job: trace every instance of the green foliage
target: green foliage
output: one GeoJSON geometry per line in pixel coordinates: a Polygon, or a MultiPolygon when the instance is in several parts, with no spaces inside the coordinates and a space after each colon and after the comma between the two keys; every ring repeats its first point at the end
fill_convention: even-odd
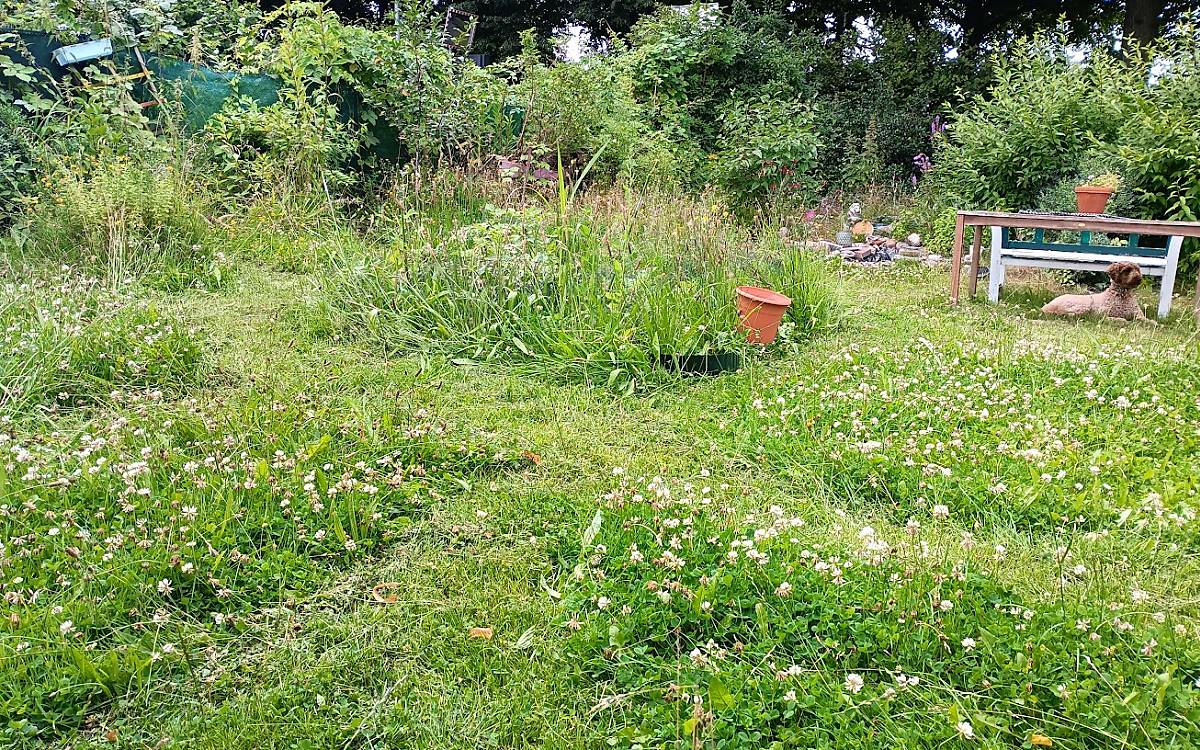
{"type": "Polygon", "coordinates": [[[574,210],[564,214],[488,208],[485,221],[456,228],[440,245],[402,244],[390,258],[351,255],[337,259],[326,292],[340,330],[396,352],[437,350],[462,365],[494,361],[631,392],[652,376],[661,355],[721,352],[744,348],[745,336],[738,334],[734,290],[738,282],[772,283],[779,292],[796,295],[792,321],[795,341],[832,324],[833,306],[822,270],[790,249],[766,245],[747,255],[728,253],[719,232],[729,231],[713,213],[693,216],[691,225],[717,235],[701,244],[675,245],[672,237],[683,229],[677,213],[666,220],[671,234],[630,234],[632,230],[574,210]]]}
{"type": "Polygon", "coordinates": [[[228,274],[221,256],[214,246],[205,207],[210,204],[208,195],[175,164],[152,166],[122,157],[112,157],[93,165],[94,172],[61,169],[49,179],[27,221],[16,234],[16,251],[28,260],[40,260],[77,265],[117,283],[136,279],[168,290],[189,287],[217,288],[228,274]]]}
{"type": "Polygon", "coordinates": [[[793,204],[813,197],[816,186],[813,173],[817,164],[819,143],[814,127],[814,112],[806,103],[783,99],[762,98],[731,102],[721,115],[720,122],[724,146],[716,155],[712,170],[716,183],[723,187],[734,200],[742,204],[760,207],[769,203],[793,204]]]}
{"type": "Polygon", "coordinates": [[[10,105],[0,103],[0,228],[11,222],[17,215],[21,199],[32,191],[36,174],[34,134],[31,126],[21,113],[10,105]]]}
{"type": "Polygon", "coordinates": [[[1098,143],[1112,143],[1128,113],[1130,97],[1144,87],[1145,69],[1137,63],[1128,64],[1098,49],[1086,65],[1070,60],[1065,37],[1041,34],[1018,42],[1012,51],[996,64],[995,79],[986,97],[979,96],[972,100],[967,111],[957,118],[937,154],[935,176],[948,198],[972,207],[994,209],[1019,209],[1034,205],[1040,193],[1067,172],[1074,172],[1084,155],[1098,143]]]}
{"type": "Polygon", "coordinates": [[[1120,155],[1100,150],[1089,152],[1083,157],[1076,168],[1044,190],[1036,204],[1037,210],[1069,213],[1078,210],[1074,188],[1086,184],[1098,184],[1101,179],[1106,179],[1106,186],[1113,187],[1115,192],[1111,195],[1105,212],[1117,216],[1134,216],[1139,209],[1135,196],[1131,190],[1120,189],[1123,182],[1121,171],[1127,169],[1127,163],[1120,155]]]}
{"type": "Polygon", "coordinates": [[[0,293],[0,324],[4,332],[0,340],[0,411],[8,415],[28,413],[35,407],[52,409],[79,406],[107,399],[113,389],[160,389],[177,390],[196,381],[201,362],[201,350],[194,333],[150,304],[100,289],[98,282],[71,278],[53,283],[41,274],[20,273],[21,281],[7,279],[0,293]]]}
{"type": "Polygon", "coordinates": [[[1044,34],[1023,41],[996,66],[996,79],[987,97],[977,97],[955,123],[939,151],[935,179],[950,201],[975,207],[1019,209],[1035,205],[1043,191],[1062,192],[1059,183],[1066,175],[1085,180],[1097,175],[1080,164],[1096,151],[1110,154],[1106,171],[1120,175],[1136,202],[1128,210],[1147,218],[1178,218],[1195,216],[1191,186],[1195,185],[1194,105],[1196,90],[1197,51],[1200,38],[1194,26],[1185,23],[1156,49],[1136,49],[1123,58],[1098,48],[1085,63],[1071,61],[1064,37],[1044,34]]]}
{"type": "Polygon", "coordinates": [[[554,166],[559,154],[565,163],[581,167],[594,155],[600,155],[591,172],[599,178],[610,179],[620,175],[649,183],[674,180],[677,173],[671,161],[671,153],[663,139],[650,133],[644,108],[636,100],[634,90],[635,80],[630,71],[601,57],[590,57],[578,62],[547,65],[540,62],[532,46],[532,37],[527,37],[528,47],[520,62],[518,83],[513,86],[510,99],[523,109],[524,121],[519,147],[535,159],[554,166]]]}

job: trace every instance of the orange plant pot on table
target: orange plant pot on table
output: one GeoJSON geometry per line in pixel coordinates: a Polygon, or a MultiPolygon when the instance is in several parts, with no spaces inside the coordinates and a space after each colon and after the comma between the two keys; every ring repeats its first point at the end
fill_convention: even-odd
{"type": "Polygon", "coordinates": [[[1075,188],[1078,212],[1086,214],[1102,214],[1106,209],[1108,201],[1114,190],[1108,187],[1096,186],[1080,186],[1075,188]]]}

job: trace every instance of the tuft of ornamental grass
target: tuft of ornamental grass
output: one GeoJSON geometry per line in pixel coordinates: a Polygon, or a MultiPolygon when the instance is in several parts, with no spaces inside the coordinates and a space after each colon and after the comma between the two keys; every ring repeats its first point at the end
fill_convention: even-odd
{"type": "Polygon", "coordinates": [[[562,203],[556,211],[544,207],[504,208],[484,204],[484,220],[450,227],[441,208],[433,210],[424,224],[420,215],[403,217],[404,234],[384,255],[345,254],[335,257],[324,290],[341,332],[372,342],[391,353],[437,350],[459,363],[504,362],[567,378],[631,392],[653,376],[661,355],[700,354],[749,349],[737,328],[734,287],[742,283],[766,284],[795,299],[789,315],[793,340],[834,325],[837,305],[823,265],[803,252],[777,240],[756,242],[740,230],[715,235],[695,231],[722,226],[689,227],[690,217],[677,215],[674,222],[658,219],[653,232],[636,223],[607,220],[606,212],[562,203]]]}

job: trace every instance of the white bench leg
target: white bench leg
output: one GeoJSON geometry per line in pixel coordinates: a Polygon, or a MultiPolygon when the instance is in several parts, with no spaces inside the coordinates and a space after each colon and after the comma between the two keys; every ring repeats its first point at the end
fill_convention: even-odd
{"type": "Polygon", "coordinates": [[[1173,294],[1173,290],[1183,237],[1178,236],[1170,238],[1168,243],[1167,262],[1161,282],[1161,288],[1157,316],[1160,320],[1169,316],[1173,294]]]}
{"type": "MultiPolygon", "coordinates": [[[[995,303],[999,301],[1000,287],[1003,282],[1004,270],[1002,259],[1001,236],[1001,227],[991,227],[992,236],[990,254],[988,297],[989,301],[995,303]]],[[[978,227],[977,231],[982,231],[982,227],[978,227]]]]}

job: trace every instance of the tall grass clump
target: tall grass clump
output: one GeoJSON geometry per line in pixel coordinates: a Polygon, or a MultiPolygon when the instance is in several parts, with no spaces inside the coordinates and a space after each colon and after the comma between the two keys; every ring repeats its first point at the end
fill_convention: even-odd
{"type": "Polygon", "coordinates": [[[607,223],[604,210],[579,209],[507,208],[487,205],[486,219],[447,231],[440,211],[432,212],[440,241],[394,247],[385,257],[347,255],[337,258],[325,291],[341,328],[394,352],[438,349],[460,363],[502,361],[632,391],[647,378],[663,355],[712,353],[745,349],[744,337],[738,333],[734,289],[738,283],[768,284],[795,299],[789,334],[808,333],[829,326],[834,315],[830,289],[819,263],[780,243],[725,243],[695,236],[685,227],[668,223],[670,232],[649,232],[634,222],[607,223]]]}
{"type": "Polygon", "coordinates": [[[114,284],[139,281],[164,289],[175,290],[190,287],[213,288],[222,285],[226,271],[207,217],[211,202],[199,182],[191,178],[182,164],[153,165],[124,156],[112,155],[85,168],[63,169],[45,182],[37,205],[16,237],[16,254],[30,261],[47,261],[75,265],[114,284]]]}

